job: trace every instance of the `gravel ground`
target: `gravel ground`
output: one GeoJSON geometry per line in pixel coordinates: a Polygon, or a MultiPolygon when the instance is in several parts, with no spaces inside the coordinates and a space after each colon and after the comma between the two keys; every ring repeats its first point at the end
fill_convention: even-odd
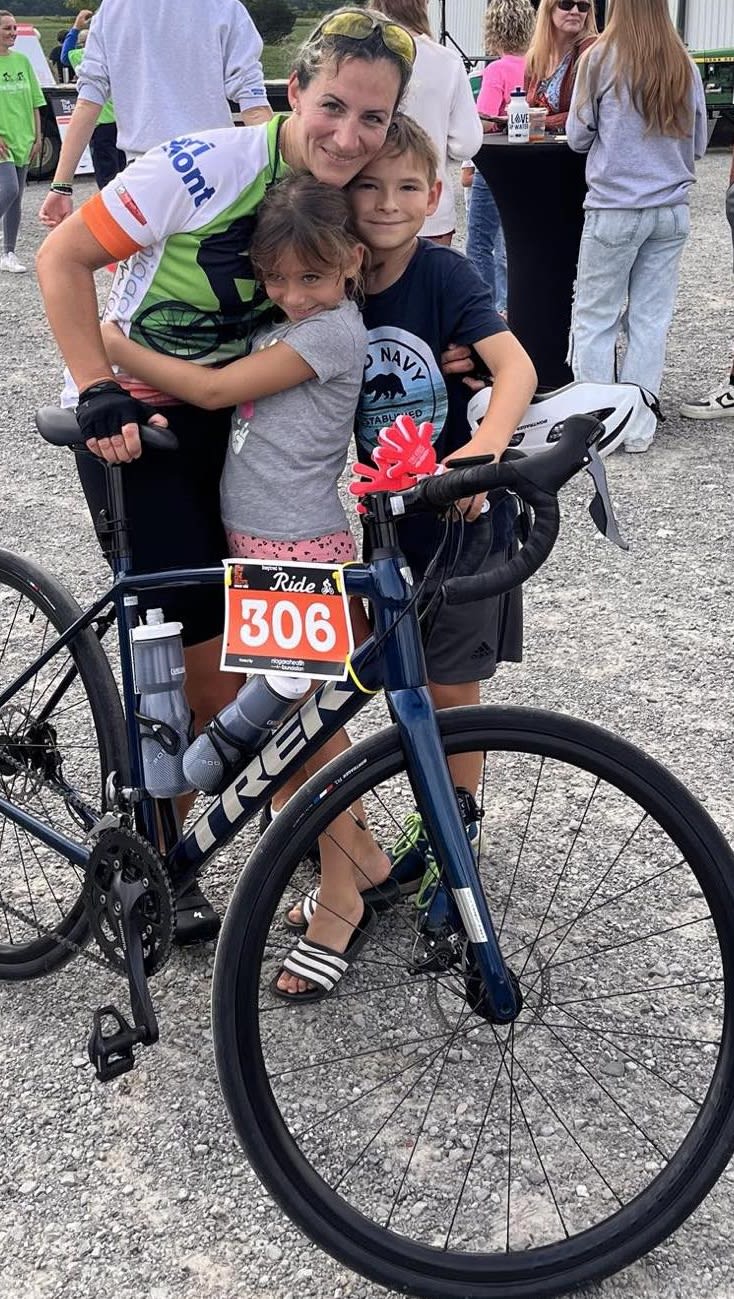
{"type": "MultiPolygon", "coordinates": [[[[102,1090],[83,1061],[90,1009],[118,990],[99,971],[79,961],[42,983],[0,986],[3,1044],[0,1080],[5,1099],[1,1130],[6,1156],[0,1170],[0,1296],[84,1297],[103,1286],[121,1298],[175,1299],[191,1293],[215,1297],[359,1296],[368,1299],[380,1292],[320,1254],[293,1230],[245,1165],[220,1098],[212,1061],[209,997],[213,959],[207,951],[175,955],[154,988],[163,1041],[133,1074],[102,1090]]],[[[702,162],[693,201],[693,234],[686,251],[662,397],[669,419],[647,457],[616,456],[608,465],[613,498],[632,553],[624,555],[598,540],[586,513],[585,483],[565,492],[563,530],[552,559],[526,591],[526,662],[500,674],[488,694],[496,701],[534,704],[597,721],[640,745],[666,764],[702,799],[729,838],[734,832],[734,806],[728,737],[733,659],[732,580],[724,557],[730,553],[732,475],[729,425],[684,423],[675,414],[680,399],[720,382],[730,361],[731,245],[722,207],[729,158],[715,153],[702,162]]],[[[79,598],[89,598],[105,577],[67,456],[46,447],[32,430],[33,409],[58,397],[59,364],[42,315],[35,277],[0,277],[1,367],[0,396],[0,546],[29,554],[55,571],[79,598]]],[[[734,1173],[726,1173],[706,1202],[670,1242],[599,1290],[608,1297],[729,1299],[734,1293],[730,1245],[734,1173]]],[[[211,896],[223,905],[248,845],[244,839],[212,872],[211,896]]],[[[43,193],[30,188],[19,254],[29,264],[41,239],[35,215],[43,193]]]]}

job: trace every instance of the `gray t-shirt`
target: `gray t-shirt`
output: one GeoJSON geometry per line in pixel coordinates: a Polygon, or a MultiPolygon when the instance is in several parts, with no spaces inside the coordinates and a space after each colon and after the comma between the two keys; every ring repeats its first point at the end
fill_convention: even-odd
{"type": "Polygon", "coordinates": [[[707,124],[705,95],[700,73],[691,61],[691,90],[692,130],[684,139],[648,132],[644,119],[635,107],[625,85],[618,96],[614,89],[614,57],[604,57],[600,67],[598,53],[593,46],[587,56],[593,84],[598,88],[593,102],[583,103],[583,78],[577,78],[566,127],[567,140],[574,151],[589,153],[586,169],[588,191],[584,205],[586,209],[644,209],[688,203],[690,186],[695,182],[694,160],[703,156],[707,146],[707,124]]]}
{"type": "Polygon", "coordinates": [[[252,350],[283,340],[314,370],[316,378],[291,389],[238,407],[234,415],[221,486],[221,511],[226,529],[276,540],[302,540],[348,529],[347,518],[339,496],[338,481],[345,465],[367,352],[367,335],[357,305],[346,300],[337,307],[296,323],[284,322],[256,331],[252,350]]]}

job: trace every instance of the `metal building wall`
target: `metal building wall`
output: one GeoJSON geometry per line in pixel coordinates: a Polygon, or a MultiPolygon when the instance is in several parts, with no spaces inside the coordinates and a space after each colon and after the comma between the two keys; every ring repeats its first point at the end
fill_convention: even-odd
{"type": "MultiPolygon", "coordinates": [[[[446,0],[446,29],[458,46],[461,52],[469,57],[477,57],[484,53],[483,29],[486,0],[446,0]]],[[[434,38],[439,39],[441,27],[441,6],[439,0],[429,0],[429,15],[434,38]]],[[[451,40],[446,42],[451,47],[451,40]]]]}
{"type": "Polygon", "coordinates": [[[691,50],[708,50],[734,47],[734,0],[688,0],[687,8],[685,40],[691,50]]]}

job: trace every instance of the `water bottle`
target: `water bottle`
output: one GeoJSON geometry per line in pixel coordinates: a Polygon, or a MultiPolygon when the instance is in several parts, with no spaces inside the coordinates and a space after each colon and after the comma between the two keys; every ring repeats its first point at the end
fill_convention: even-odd
{"type": "Polygon", "coordinates": [[[515,143],[528,143],[530,138],[530,114],[528,104],[522,89],[518,87],[512,93],[508,108],[508,141],[515,143]]]}
{"type": "Polygon", "coordinates": [[[184,689],[186,675],[180,622],[165,622],[162,609],[148,610],[145,625],[134,628],[131,634],[136,687],[139,697],[138,721],[140,730],[144,785],[154,798],[170,798],[191,790],[183,771],[183,756],[191,740],[192,717],[184,689]]]}
{"type": "Polygon", "coordinates": [[[308,677],[275,673],[253,676],[241,689],[233,702],[226,706],[188,748],[183,759],[184,774],[192,787],[211,794],[217,793],[232,766],[246,755],[256,753],[290,711],[294,703],[306,694],[311,684],[308,677]]]}

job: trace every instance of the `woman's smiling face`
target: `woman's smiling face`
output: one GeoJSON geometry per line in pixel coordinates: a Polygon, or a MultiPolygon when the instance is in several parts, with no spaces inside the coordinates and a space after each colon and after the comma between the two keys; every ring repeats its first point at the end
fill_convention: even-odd
{"type": "Polygon", "coordinates": [[[319,180],[340,187],[346,185],[382,147],[396,106],[400,89],[399,76],[394,63],[387,59],[369,61],[357,58],[344,58],[337,67],[334,63],[325,65],[304,88],[300,85],[296,74],[292,75],[289,84],[289,98],[294,114],[287,124],[285,160],[296,170],[307,170],[319,180]]]}

